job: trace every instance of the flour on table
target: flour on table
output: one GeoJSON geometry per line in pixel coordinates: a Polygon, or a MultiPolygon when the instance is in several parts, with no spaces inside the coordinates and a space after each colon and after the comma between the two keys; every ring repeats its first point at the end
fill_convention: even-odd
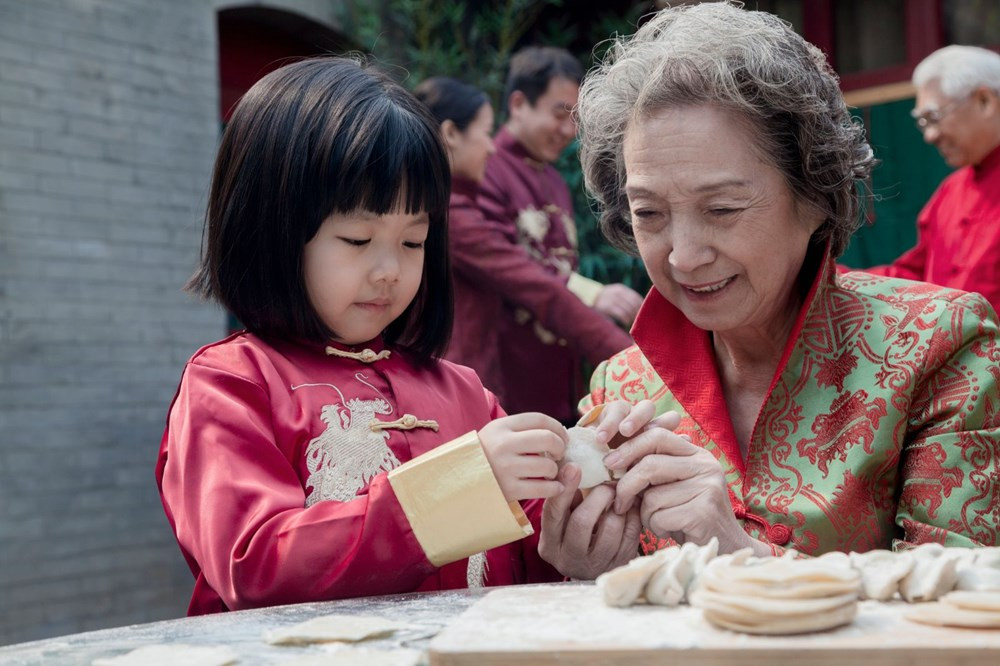
{"type": "Polygon", "coordinates": [[[358,615],[328,615],[314,618],[295,625],[265,632],[265,640],[269,643],[277,645],[298,645],[339,641],[354,642],[374,637],[385,636],[405,627],[403,624],[379,617],[358,615]]]}
{"type": "Polygon", "coordinates": [[[93,659],[92,666],[173,666],[180,663],[186,666],[225,666],[236,662],[238,656],[231,648],[222,646],[199,646],[183,644],[164,644],[143,646],[123,655],[107,658],[93,659]]]}
{"type": "Polygon", "coordinates": [[[329,666],[333,664],[340,666],[418,666],[422,663],[423,653],[418,650],[402,648],[398,649],[379,650],[371,648],[343,646],[336,649],[327,650],[320,654],[312,654],[303,656],[299,658],[281,662],[281,666],[329,666]]]}

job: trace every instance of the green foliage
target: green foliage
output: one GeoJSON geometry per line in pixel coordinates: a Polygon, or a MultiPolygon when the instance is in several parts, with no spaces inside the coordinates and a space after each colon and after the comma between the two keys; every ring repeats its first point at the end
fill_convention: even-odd
{"type": "MultiPolygon", "coordinates": [[[[490,96],[495,110],[500,110],[507,61],[529,32],[536,42],[568,48],[577,40],[582,26],[572,22],[571,12],[537,26],[538,17],[546,7],[563,6],[564,0],[408,0],[375,0],[368,2],[346,2],[343,23],[346,32],[353,35],[361,48],[373,54],[384,66],[399,67],[397,78],[410,87],[431,76],[442,75],[455,77],[480,87],[490,96]]],[[[641,262],[612,248],[602,236],[584,188],[575,142],[555,164],[568,184],[573,196],[578,232],[581,273],[603,283],[623,282],[644,294],[650,283],[641,262]]],[[[581,55],[583,64],[588,68],[602,54],[609,36],[632,33],[647,2],[636,4],[625,16],[604,13],[588,29],[588,44],[599,44],[595,51],[581,55]]]]}
{"type": "Polygon", "coordinates": [[[377,2],[346,3],[345,31],[355,35],[358,43],[384,63],[402,67],[404,84],[412,86],[431,76],[442,75],[455,77],[477,86],[488,93],[495,109],[499,109],[507,60],[527,31],[532,28],[541,12],[548,6],[560,6],[563,0],[483,0],[479,2],[467,2],[463,0],[381,0],[377,2]]]}
{"type": "MultiPolygon", "coordinates": [[[[563,154],[555,165],[569,186],[572,195],[578,232],[580,263],[579,273],[606,284],[620,282],[643,294],[651,287],[651,283],[640,259],[628,255],[612,247],[600,232],[598,219],[585,190],[578,154],[578,145],[575,141],[563,154]]],[[[610,44],[610,38],[634,32],[647,3],[638,3],[624,16],[607,13],[601,15],[590,31],[591,43],[596,45],[589,55],[589,61],[584,64],[589,68],[601,60],[610,44]]]]}
{"type": "Polygon", "coordinates": [[[555,165],[568,184],[573,200],[578,237],[578,249],[580,257],[579,273],[605,284],[621,282],[644,294],[651,285],[641,260],[623,253],[610,245],[600,231],[598,219],[585,192],[578,154],[578,145],[575,141],[561,156],[555,165]]]}

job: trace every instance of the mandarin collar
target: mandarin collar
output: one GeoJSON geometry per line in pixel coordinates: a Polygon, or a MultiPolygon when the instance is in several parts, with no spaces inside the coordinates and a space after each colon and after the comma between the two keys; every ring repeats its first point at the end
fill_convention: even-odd
{"type": "Polygon", "coordinates": [[[479,183],[471,179],[466,178],[462,176],[452,175],[452,195],[459,195],[471,198],[475,198],[479,191],[480,187],[479,183]]]}
{"type": "MultiPolygon", "coordinates": [[[[739,448],[728,412],[715,359],[710,332],[696,326],[677,308],[652,287],[642,305],[631,330],[634,341],[664,384],[699,426],[715,441],[742,475],[745,471],[746,462],[739,448]]],[[[821,305],[821,294],[835,285],[836,267],[827,242],[814,274],[772,380],[768,396],[785,370],[811,312],[821,305]]]]}
{"type": "Polygon", "coordinates": [[[332,347],[341,351],[353,353],[357,353],[369,349],[377,353],[387,348],[381,335],[368,341],[349,345],[341,342],[331,340],[323,343],[316,343],[316,348],[325,354],[326,347],[332,347]]]}

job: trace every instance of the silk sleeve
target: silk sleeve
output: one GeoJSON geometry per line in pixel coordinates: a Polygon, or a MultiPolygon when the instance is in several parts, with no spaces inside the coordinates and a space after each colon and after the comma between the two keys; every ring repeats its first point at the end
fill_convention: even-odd
{"type": "Polygon", "coordinates": [[[454,270],[479,283],[490,286],[508,303],[528,310],[547,329],[565,340],[592,364],[598,363],[632,344],[631,337],[610,319],[588,305],[583,299],[595,300],[601,285],[580,275],[572,279],[580,294],[571,291],[568,279],[549,272],[519,244],[512,214],[504,202],[496,182],[487,180],[480,191],[480,210],[453,216],[450,242],[454,270]]]}
{"type": "Polygon", "coordinates": [[[901,491],[895,522],[902,530],[905,544],[939,542],[949,546],[997,545],[1000,508],[1000,396],[998,389],[1000,354],[997,344],[997,318],[989,304],[979,294],[965,294],[954,301],[939,321],[926,353],[927,371],[916,391],[910,406],[910,433],[904,445],[900,470],[901,491]]]}

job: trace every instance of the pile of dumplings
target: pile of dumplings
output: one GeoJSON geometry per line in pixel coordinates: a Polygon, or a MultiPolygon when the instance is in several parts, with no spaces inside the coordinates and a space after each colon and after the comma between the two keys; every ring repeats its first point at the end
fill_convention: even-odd
{"type": "Polygon", "coordinates": [[[702,609],[706,620],[720,627],[747,633],[786,634],[829,629],[849,623],[856,614],[858,599],[888,601],[897,597],[908,603],[932,602],[913,607],[904,617],[918,622],[970,627],[1000,627],[1000,548],[951,548],[929,543],[901,552],[878,550],[861,553],[831,552],[816,558],[802,558],[792,549],[780,557],[754,557],[749,548],[719,557],[717,540],[713,539],[702,547],[690,543],[675,546],[638,558],[596,579],[606,605],[622,607],[640,603],[675,606],[685,601],[702,609]]]}

